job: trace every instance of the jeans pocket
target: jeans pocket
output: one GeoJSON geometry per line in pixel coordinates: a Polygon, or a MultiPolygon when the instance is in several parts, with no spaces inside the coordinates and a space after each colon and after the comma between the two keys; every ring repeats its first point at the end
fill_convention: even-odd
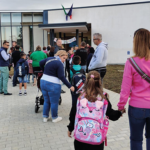
{"type": "Polygon", "coordinates": [[[133,107],[131,106],[129,106],[129,115],[136,119],[144,119],[145,117],[145,109],[133,107]]]}

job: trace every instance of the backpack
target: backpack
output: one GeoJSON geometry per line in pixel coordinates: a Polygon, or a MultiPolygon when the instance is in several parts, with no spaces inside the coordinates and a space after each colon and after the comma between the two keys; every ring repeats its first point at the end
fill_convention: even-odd
{"type": "Polygon", "coordinates": [[[17,77],[24,77],[26,74],[25,66],[25,62],[21,63],[17,63],[16,69],[17,75],[17,77]]]}
{"type": "Polygon", "coordinates": [[[75,127],[74,136],[76,140],[81,142],[93,145],[99,145],[105,141],[106,143],[106,137],[108,129],[109,123],[108,118],[107,120],[106,113],[108,104],[107,100],[103,99],[101,102],[101,97],[97,97],[98,100],[94,102],[89,102],[85,97],[84,99],[84,95],[80,97],[79,98],[77,106],[77,111],[75,121],[75,127]]]}
{"type": "Polygon", "coordinates": [[[84,83],[86,79],[86,76],[84,75],[85,73],[83,69],[79,70],[77,70],[77,71],[72,68],[71,69],[72,73],[73,71],[73,76],[71,81],[71,85],[75,87],[75,91],[71,93],[74,95],[79,94],[80,90],[81,92],[83,87],[84,87],[84,83]]]}

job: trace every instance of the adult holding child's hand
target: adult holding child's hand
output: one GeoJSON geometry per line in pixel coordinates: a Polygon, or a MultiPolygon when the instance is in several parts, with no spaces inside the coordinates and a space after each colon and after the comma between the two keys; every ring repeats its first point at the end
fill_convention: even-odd
{"type": "Polygon", "coordinates": [[[64,71],[64,67],[63,63],[64,63],[68,56],[68,54],[67,52],[63,50],[59,50],[56,54],[55,57],[50,57],[41,61],[40,62],[40,66],[44,73],[41,79],[41,88],[43,95],[44,99],[43,118],[43,122],[47,122],[49,117],[49,112],[51,108],[52,120],[52,122],[56,123],[62,120],[62,117],[59,117],[58,114],[58,107],[61,90],[61,85],[60,80],[72,91],[74,92],[74,87],[66,80],[64,71]]]}
{"type": "Polygon", "coordinates": [[[118,109],[122,111],[123,112],[125,112],[125,108],[124,108],[128,100],[128,99],[130,95],[129,106],[129,112],[128,110],[130,129],[130,150],[142,150],[143,132],[145,126],[145,130],[146,134],[145,134],[147,141],[146,140],[147,146],[147,150],[150,150],[150,33],[148,30],[144,29],[139,29],[134,33],[133,46],[133,50],[135,54],[135,56],[131,58],[128,59],[125,65],[124,73],[123,78],[121,89],[120,97],[120,101],[118,104],[118,109]]]}

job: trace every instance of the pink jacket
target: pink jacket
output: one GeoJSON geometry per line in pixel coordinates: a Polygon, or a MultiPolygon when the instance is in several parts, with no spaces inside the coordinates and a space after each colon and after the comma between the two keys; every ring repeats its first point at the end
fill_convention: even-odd
{"type": "MultiPolygon", "coordinates": [[[[134,107],[141,108],[150,108],[150,84],[141,77],[132,66],[128,60],[126,61],[124,72],[123,79],[122,83],[120,96],[120,100],[118,104],[118,108],[121,110],[124,109],[125,106],[128,100],[128,99],[130,95],[129,104],[129,105],[134,107]]],[[[142,70],[149,76],[150,76],[150,60],[146,61],[145,58],[134,57],[135,62],[136,62],[141,69],[142,70]]]]}
{"type": "Polygon", "coordinates": [[[33,70],[32,63],[33,61],[32,60],[28,60],[29,69],[29,73],[32,74],[33,74],[33,70]]]}

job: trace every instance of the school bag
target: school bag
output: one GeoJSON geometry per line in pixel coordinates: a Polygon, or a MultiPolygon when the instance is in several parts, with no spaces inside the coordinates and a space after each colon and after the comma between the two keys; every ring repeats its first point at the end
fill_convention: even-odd
{"type": "Polygon", "coordinates": [[[104,99],[102,101],[100,96],[97,97],[97,101],[93,102],[89,102],[86,98],[84,98],[85,95],[81,96],[80,95],[77,105],[77,111],[75,121],[75,127],[74,136],[76,140],[81,142],[93,145],[99,145],[105,141],[105,145],[107,145],[106,143],[107,141],[107,137],[106,139],[109,123],[109,122],[106,116],[107,107],[108,105],[108,101],[104,99]]]}
{"type": "Polygon", "coordinates": [[[26,74],[25,65],[25,61],[23,62],[18,62],[16,67],[17,77],[24,77],[26,74]]]}
{"type": "Polygon", "coordinates": [[[72,73],[73,71],[73,76],[71,81],[71,85],[74,86],[75,90],[75,91],[71,93],[74,95],[81,93],[79,92],[83,90],[81,89],[85,86],[84,85],[86,78],[85,73],[83,69],[77,70],[77,71],[72,68],[71,69],[72,73]]]}

